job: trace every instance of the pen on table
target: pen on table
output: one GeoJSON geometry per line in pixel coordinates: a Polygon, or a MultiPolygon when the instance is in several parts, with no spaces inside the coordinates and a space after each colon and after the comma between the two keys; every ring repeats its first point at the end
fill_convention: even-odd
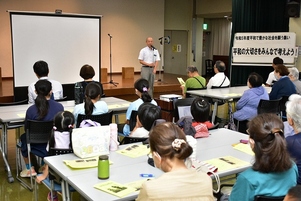
{"type": "Polygon", "coordinates": [[[152,174],[147,174],[144,173],[140,174],[140,176],[145,178],[154,177],[154,175],[152,174]]]}

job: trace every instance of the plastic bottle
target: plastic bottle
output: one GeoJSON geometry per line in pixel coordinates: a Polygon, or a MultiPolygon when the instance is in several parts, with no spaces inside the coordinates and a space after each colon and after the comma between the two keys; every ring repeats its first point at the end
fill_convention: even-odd
{"type": "Polygon", "coordinates": [[[107,155],[101,155],[100,157],[99,155],[98,168],[98,178],[101,179],[108,179],[110,174],[109,167],[109,160],[107,155]]]}
{"type": "Polygon", "coordinates": [[[116,151],[118,148],[119,143],[117,138],[118,136],[117,128],[117,124],[116,123],[112,123],[108,126],[110,126],[110,151],[116,151]]]}

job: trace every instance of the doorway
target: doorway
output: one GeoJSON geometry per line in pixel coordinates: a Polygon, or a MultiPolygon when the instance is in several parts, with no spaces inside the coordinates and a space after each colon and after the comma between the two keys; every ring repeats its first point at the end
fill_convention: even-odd
{"type": "Polygon", "coordinates": [[[188,36],[188,32],[184,30],[165,30],[164,35],[165,37],[169,36],[170,38],[170,43],[168,44],[164,44],[164,72],[167,73],[175,74],[186,75],[187,61],[188,36]]]}

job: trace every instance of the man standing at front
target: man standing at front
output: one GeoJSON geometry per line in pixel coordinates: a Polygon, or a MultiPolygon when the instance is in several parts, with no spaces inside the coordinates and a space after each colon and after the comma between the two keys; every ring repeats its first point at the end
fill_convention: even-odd
{"type": "Polygon", "coordinates": [[[141,73],[141,77],[149,81],[149,90],[148,92],[151,96],[153,98],[154,81],[155,73],[156,75],[156,70],[158,65],[158,61],[160,61],[160,56],[158,50],[154,48],[153,43],[153,39],[150,37],[149,36],[146,40],[146,42],[147,46],[141,49],[138,59],[140,63],[141,65],[142,63],[141,73]]]}

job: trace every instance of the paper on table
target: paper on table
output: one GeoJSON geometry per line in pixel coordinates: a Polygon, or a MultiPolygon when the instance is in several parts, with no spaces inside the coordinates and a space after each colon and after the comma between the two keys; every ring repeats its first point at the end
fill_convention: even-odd
{"type": "Polygon", "coordinates": [[[218,172],[222,172],[228,170],[234,169],[240,167],[246,166],[250,164],[249,162],[243,161],[237,158],[230,156],[226,156],[222,157],[211,159],[203,162],[206,162],[212,165],[217,167],[218,168],[218,172]]]}
{"type": "Polygon", "coordinates": [[[239,143],[234,145],[233,144],[233,148],[248,154],[254,156],[254,153],[251,148],[249,144],[239,143]]]}
{"type": "Polygon", "coordinates": [[[117,183],[118,182],[110,181],[106,181],[108,182],[104,182],[94,185],[94,188],[98,189],[113,195],[117,196],[121,198],[125,197],[127,195],[136,191],[136,189],[130,186],[125,185],[117,183]]]}
{"type": "MultiPolygon", "coordinates": [[[[86,159],[67,160],[64,160],[64,162],[66,165],[71,167],[72,168],[77,169],[84,168],[88,168],[97,167],[98,165],[98,156],[96,157],[94,157],[86,159]]],[[[110,165],[113,164],[112,161],[109,161],[110,165]]]]}
{"type": "Polygon", "coordinates": [[[66,165],[71,167],[72,168],[78,169],[81,168],[86,168],[97,167],[98,165],[98,157],[91,157],[93,158],[84,159],[68,160],[63,160],[66,165]]]}
{"type": "Polygon", "coordinates": [[[129,186],[135,188],[136,190],[137,191],[141,189],[143,183],[151,179],[151,178],[146,178],[141,180],[130,182],[131,183],[127,183],[124,185],[129,186]]]}
{"type": "Polygon", "coordinates": [[[64,110],[71,112],[72,114],[74,109],[74,108],[68,108],[64,110]]]}
{"type": "Polygon", "coordinates": [[[22,114],[17,114],[19,117],[24,118],[25,118],[25,113],[20,113],[22,114]]]}
{"type": "Polygon", "coordinates": [[[121,106],[118,104],[114,104],[112,105],[108,105],[108,108],[111,109],[117,108],[121,106]]]}
{"type": "Polygon", "coordinates": [[[179,83],[183,86],[185,86],[185,82],[182,78],[178,77],[177,80],[178,78],[179,83]]]}
{"type": "Polygon", "coordinates": [[[139,157],[145,155],[147,155],[150,151],[150,149],[146,146],[148,145],[142,145],[144,144],[139,145],[136,144],[129,146],[124,149],[116,151],[116,152],[124,155],[130,157],[134,158],[139,157]]]}

